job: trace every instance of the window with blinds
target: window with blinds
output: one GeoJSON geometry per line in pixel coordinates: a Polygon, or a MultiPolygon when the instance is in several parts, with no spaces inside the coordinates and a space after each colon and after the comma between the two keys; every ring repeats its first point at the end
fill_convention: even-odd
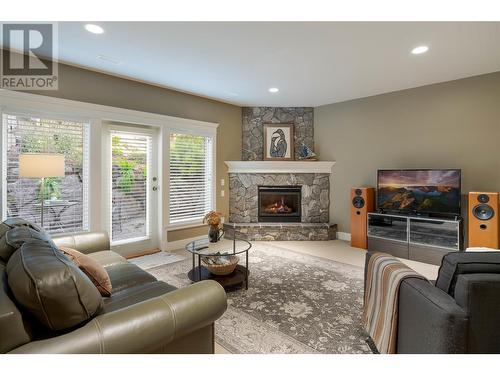
{"type": "Polygon", "coordinates": [[[88,187],[89,125],[84,122],[49,118],[26,115],[4,113],[2,119],[6,150],[4,151],[6,184],[3,200],[6,204],[6,209],[3,213],[7,218],[20,217],[40,225],[41,215],[41,200],[44,199],[44,228],[51,233],[79,232],[88,230],[88,187]],[[65,156],[65,177],[45,178],[44,183],[45,197],[41,193],[41,179],[19,178],[19,157],[20,153],[59,153],[65,156]]]}
{"type": "Polygon", "coordinates": [[[113,243],[120,242],[130,242],[150,238],[149,209],[149,201],[150,197],[148,172],[150,169],[152,137],[144,134],[112,131],[111,136],[112,169],[111,174],[111,239],[113,243]]]}
{"type": "Polygon", "coordinates": [[[198,221],[202,219],[207,212],[213,209],[213,186],[212,182],[213,170],[213,138],[209,137],[186,134],[171,133],[170,138],[169,201],[169,220],[170,224],[179,224],[198,221]]]}

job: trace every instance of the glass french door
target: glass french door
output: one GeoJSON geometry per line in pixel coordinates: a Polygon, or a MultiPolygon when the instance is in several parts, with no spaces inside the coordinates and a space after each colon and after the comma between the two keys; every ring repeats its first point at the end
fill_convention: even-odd
{"type": "Polygon", "coordinates": [[[158,215],[157,204],[157,198],[158,183],[156,162],[157,158],[157,136],[155,130],[143,129],[137,129],[116,126],[109,129],[109,166],[108,170],[109,206],[109,231],[112,247],[121,249],[124,254],[139,253],[154,249],[158,247],[157,219],[158,215]]]}

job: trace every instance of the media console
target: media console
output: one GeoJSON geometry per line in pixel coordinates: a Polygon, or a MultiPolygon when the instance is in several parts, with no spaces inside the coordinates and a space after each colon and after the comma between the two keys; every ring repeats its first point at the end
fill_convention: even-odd
{"type": "Polygon", "coordinates": [[[368,250],[385,252],[398,257],[433,264],[440,265],[443,256],[450,251],[463,251],[463,222],[461,218],[451,219],[432,218],[413,216],[396,215],[381,213],[368,213],[368,250]]]}

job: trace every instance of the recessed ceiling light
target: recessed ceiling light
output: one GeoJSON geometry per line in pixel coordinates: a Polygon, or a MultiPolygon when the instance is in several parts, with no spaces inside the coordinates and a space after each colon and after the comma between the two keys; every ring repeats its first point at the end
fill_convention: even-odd
{"type": "Polygon", "coordinates": [[[430,49],[429,48],[428,46],[422,45],[423,46],[418,46],[412,49],[411,53],[416,55],[425,53],[426,52],[430,49]]]}
{"type": "Polygon", "coordinates": [[[272,87],[271,89],[270,87],[268,91],[271,93],[275,93],[279,92],[279,89],[275,87],[272,87]]]}
{"type": "Polygon", "coordinates": [[[92,33],[97,34],[102,34],[104,33],[104,29],[100,26],[95,24],[86,24],[85,27],[86,30],[92,33]]]}

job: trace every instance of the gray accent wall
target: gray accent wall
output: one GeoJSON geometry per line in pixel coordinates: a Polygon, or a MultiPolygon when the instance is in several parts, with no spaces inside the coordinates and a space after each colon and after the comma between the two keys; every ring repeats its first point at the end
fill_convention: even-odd
{"type": "MultiPolygon", "coordinates": [[[[500,72],[411,89],[314,108],[315,126],[315,151],[321,160],[335,160],[330,197],[330,221],[338,224],[339,232],[350,232],[350,188],[358,186],[376,186],[376,169],[407,168],[462,168],[462,191],[464,195],[470,191],[500,191],[500,72]]],[[[462,213],[466,215],[465,205],[462,213]]]]}

